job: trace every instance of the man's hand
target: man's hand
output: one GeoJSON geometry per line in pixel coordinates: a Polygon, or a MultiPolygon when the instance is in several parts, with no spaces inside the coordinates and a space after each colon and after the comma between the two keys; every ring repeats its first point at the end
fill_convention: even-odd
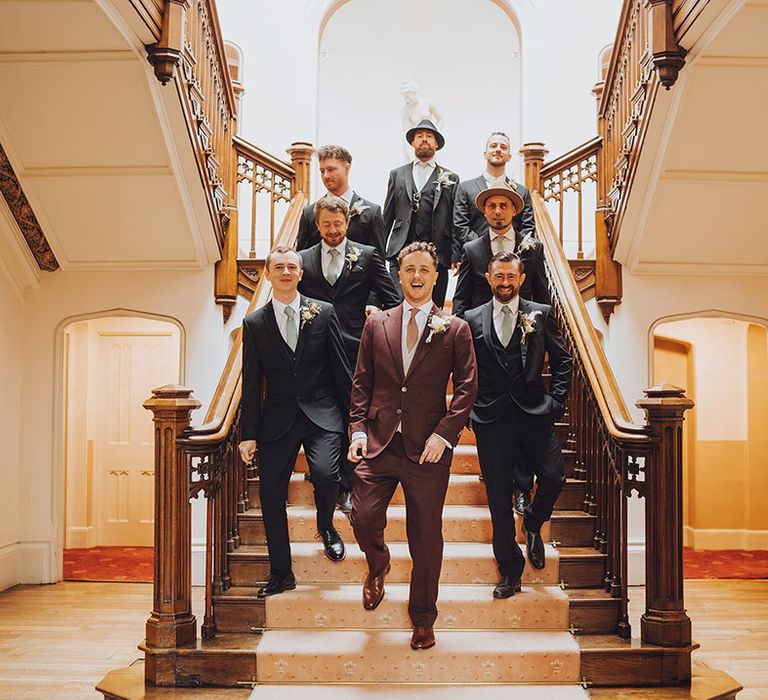
{"type": "Polygon", "coordinates": [[[432,433],[427,440],[419,460],[419,464],[422,464],[426,462],[435,463],[441,458],[446,448],[445,442],[438,436],[434,433],[432,433]]]}
{"type": "Polygon", "coordinates": [[[373,305],[366,305],[365,308],[365,313],[366,317],[370,315],[372,313],[380,310],[379,308],[373,305]]]}
{"type": "Polygon", "coordinates": [[[256,450],[256,440],[246,440],[241,442],[240,442],[238,447],[241,458],[245,464],[250,465],[254,458],[256,450]]]}
{"type": "Polygon", "coordinates": [[[360,437],[351,441],[348,452],[347,459],[353,462],[358,462],[367,456],[367,439],[360,437]]]}
{"type": "Polygon", "coordinates": [[[461,264],[460,260],[456,262],[453,262],[451,265],[453,276],[458,276],[460,270],[461,264]]]}

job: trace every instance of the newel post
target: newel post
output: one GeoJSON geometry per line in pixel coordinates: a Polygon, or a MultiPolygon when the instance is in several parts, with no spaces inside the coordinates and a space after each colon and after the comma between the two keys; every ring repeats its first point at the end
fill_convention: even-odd
{"type": "Polygon", "coordinates": [[[310,142],[293,142],[287,151],[291,158],[291,163],[296,174],[292,196],[299,192],[303,192],[307,197],[308,202],[310,195],[310,189],[311,171],[310,166],[312,156],[315,150],[310,142]]]}
{"type": "Polygon", "coordinates": [[[646,609],[641,618],[641,637],[643,642],[662,646],[683,647],[691,645],[691,622],[684,608],[683,577],[683,486],[682,461],[684,412],[694,406],[693,401],[686,397],[683,390],[671,385],[659,385],[645,390],[646,397],[635,404],[646,412],[651,435],[658,441],[654,456],[646,463],[646,609]]]}
{"type": "Polygon", "coordinates": [[[191,608],[191,506],[189,500],[187,465],[184,453],[177,445],[177,438],[190,423],[192,411],[200,407],[200,402],[191,398],[192,390],[178,385],[165,385],[152,391],[153,396],[142,405],[153,413],[155,454],[154,535],[154,585],[153,608],[146,625],[146,643],[147,647],[170,648],[195,644],[197,635],[196,621],[191,608]]]}
{"type": "Polygon", "coordinates": [[[541,172],[545,158],[549,151],[542,142],[530,142],[523,145],[519,151],[524,158],[524,181],[527,188],[532,191],[534,190],[542,192],[541,172]]]}
{"type": "Polygon", "coordinates": [[[155,74],[158,79],[164,86],[173,76],[174,70],[181,62],[181,56],[184,44],[186,16],[189,6],[189,0],[165,0],[163,13],[161,33],[159,41],[146,47],[149,62],[153,65],[155,74]]]}

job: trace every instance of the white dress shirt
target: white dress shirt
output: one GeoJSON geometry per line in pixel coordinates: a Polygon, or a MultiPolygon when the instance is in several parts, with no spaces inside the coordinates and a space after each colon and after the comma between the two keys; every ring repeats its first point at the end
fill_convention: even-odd
{"type": "Polygon", "coordinates": [[[287,343],[287,325],[288,319],[285,313],[285,309],[288,305],[294,309],[294,323],[296,324],[297,338],[298,338],[300,327],[300,295],[297,293],[291,304],[286,304],[273,298],[272,303],[279,331],[284,341],[287,343]]]}
{"type": "MultiPolygon", "coordinates": [[[[352,188],[350,188],[340,196],[339,194],[339,198],[343,199],[348,205],[350,204],[354,193],[352,188]]],[[[328,196],[337,196],[327,191],[326,194],[328,196]]]]}
{"type": "Polygon", "coordinates": [[[494,329],[498,338],[502,339],[502,324],[504,317],[502,309],[505,305],[510,308],[513,327],[513,333],[516,326],[520,298],[518,294],[509,302],[504,304],[494,297],[493,298],[493,319],[494,329]]]}
{"type": "Polygon", "coordinates": [[[490,236],[491,250],[494,255],[502,251],[501,242],[500,238],[504,240],[504,251],[514,253],[516,250],[516,236],[513,228],[511,227],[506,233],[499,235],[495,232],[493,230],[489,231],[490,236]]]}
{"type": "Polygon", "coordinates": [[[501,176],[495,177],[491,175],[486,171],[484,171],[483,176],[486,182],[487,188],[494,187],[508,187],[507,178],[506,174],[502,174],[501,176]]]}
{"type": "MultiPolygon", "coordinates": [[[[328,245],[325,241],[321,239],[321,264],[323,276],[327,279],[328,271],[332,260],[331,251],[332,247],[328,245]]],[[[341,243],[333,248],[339,251],[340,257],[338,258],[340,263],[339,272],[339,277],[345,263],[346,263],[345,258],[346,252],[347,238],[345,237],[341,243]]]]}
{"type": "Polygon", "coordinates": [[[417,159],[413,162],[412,169],[412,175],[417,192],[421,190],[432,175],[436,167],[436,163],[434,159],[425,162],[417,159]]]}

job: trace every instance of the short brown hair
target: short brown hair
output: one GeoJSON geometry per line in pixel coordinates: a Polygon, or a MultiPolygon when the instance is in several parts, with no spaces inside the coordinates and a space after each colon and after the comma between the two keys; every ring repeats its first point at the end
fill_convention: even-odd
{"type": "Polygon", "coordinates": [[[303,268],[301,255],[297,251],[296,249],[290,246],[282,245],[277,245],[268,254],[265,261],[265,269],[269,269],[273,255],[278,254],[293,253],[298,259],[299,268],[303,268]]]}
{"type": "Polygon", "coordinates": [[[490,272],[492,265],[496,262],[510,263],[512,262],[517,263],[518,271],[520,273],[524,272],[524,264],[518,255],[510,251],[500,251],[492,256],[488,265],[488,272],[490,272]]]}
{"type": "Polygon", "coordinates": [[[318,162],[327,159],[336,159],[351,164],[352,162],[352,156],[348,150],[341,146],[335,145],[325,145],[318,148],[317,152],[318,162]]]}
{"type": "Polygon", "coordinates": [[[316,221],[320,211],[323,210],[333,213],[339,213],[343,214],[348,223],[350,217],[349,212],[349,207],[345,200],[330,194],[318,198],[314,205],[314,216],[316,221]]]}
{"type": "Polygon", "coordinates": [[[436,249],[433,243],[425,241],[415,241],[402,248],[397,257],[398,263],[401,264],[405,257],[410,254],[418,252],[425,252],[429,254],[433,261],[436,270],[438,266],[438,263],[436,249]]]}

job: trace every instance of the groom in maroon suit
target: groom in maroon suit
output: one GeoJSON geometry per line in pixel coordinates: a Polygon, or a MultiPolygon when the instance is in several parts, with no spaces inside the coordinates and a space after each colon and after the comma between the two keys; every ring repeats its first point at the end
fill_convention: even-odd
{"type": "Polygon", "coordinates": [[[351,437],[349,459],[358,463],[354,471],[351,520],[356,539],[365,554],[369,570],[363,589],[363,606],[370,611],[377,607],[384,595],[384,578],[390,567],[390,554],[384,539],[387,507],[399,482],[406,497],[407,536],[413,565],[409,598],[409,613],[414,626],[411,648],[425,649],[435,645],[433,628],[443,552],[442,511],[448,484],[453,450],[466,423],[477,393],[477,371],[472,339],[466,322],[455,317],[444,317],[432,302],[432,290],[438,278],[438,258],[431,242],[413,242],[399,252],[399,276],[405,300],[402,305],[368,316],[362,335],[352,390],[349,428],[351,437]],[[453,374],[453,397],[446,411],[446,387],[453,374]]]}

